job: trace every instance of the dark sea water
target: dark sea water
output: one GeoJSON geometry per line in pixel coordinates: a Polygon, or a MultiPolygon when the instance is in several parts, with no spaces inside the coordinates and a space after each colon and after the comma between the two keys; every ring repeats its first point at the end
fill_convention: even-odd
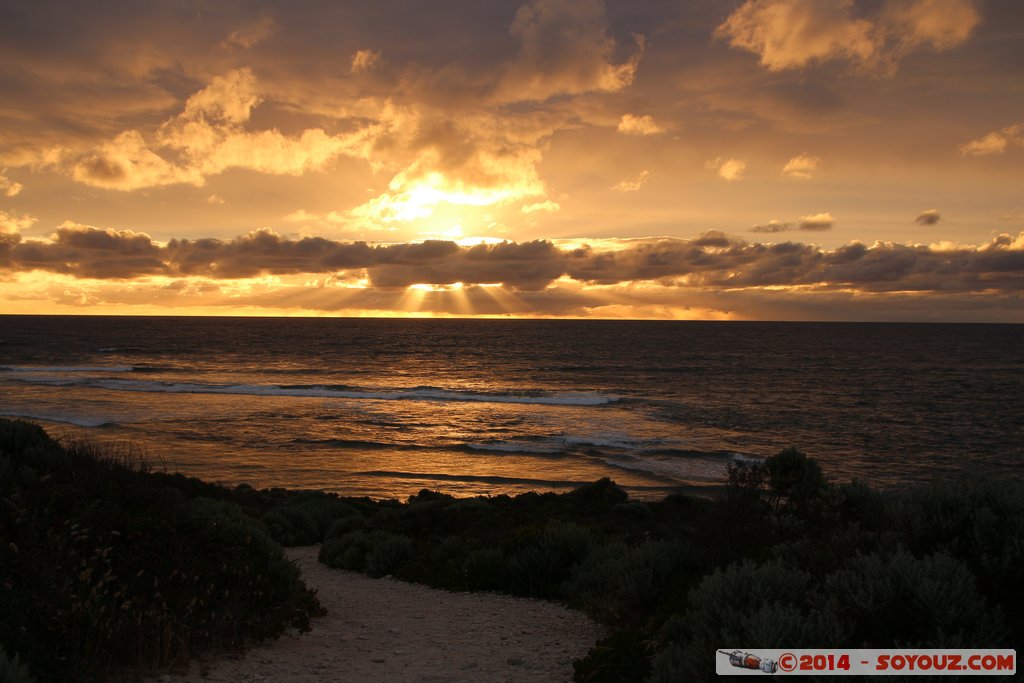
{"type": "Polygon", "coordinates": [[[0,415],[34,419],[55,435],[84,434],[95,440],[128,440],[140,446],[157,465],[225,483],[324,489],[354,495],[401,498],[426,486],[459,495],[557,489],[608,475],[640,497],[660,495],[675,487],[722,483],[729,462],[766,457],[791,444],[819,459],[830,479],[859,479],[887,489],[967,470],[983,470],[1016,477],[1024,474],[1024,326],[795,323],[54,317],[4,317],[0,317],[0,415]]]}

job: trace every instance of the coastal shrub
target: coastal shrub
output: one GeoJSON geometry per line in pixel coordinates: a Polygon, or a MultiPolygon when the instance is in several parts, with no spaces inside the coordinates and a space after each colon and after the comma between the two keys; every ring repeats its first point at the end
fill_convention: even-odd
{"type": "Polygon", "coordinates": [[[324,542],[338,538],[352,531],[364,529],[367,525],[367,520],[357,512],[353,515],[340,518],[333,521],[324,533],[324,542]]]}
{"type": "Polygon", "coordinates": [[[967,474],[952,481],[940,481],[907,492],[897,498],[894,505],[895,527],[902,541],[915,555],[943,551],[964,562],[976,579],[978,589],[992,604],[1002,605],[1009,629],[1008,642],[1024,643],[1024,616],[1020,607],[1024,602],[1024,483],[1006,478],[979,477],[967,474]]]}
{"type": "Polygon", "coordinates": [[[842,570],[827,577],[825,592],[852,626],[850,644],[857,647],[884,647],[899,642],[905,647],[939,648],[989,647],[1002,641],[1004,633],[1001,615],[990,607],[976,589],[974,577],[964,563],[945,554],[936,554],[919,559],[902,550],[890,555],[869,555],[857,557],[842,570]]]}
{"type": "Polygon", "coordinates": [[[327,566],[354,571],[362,571],[365,564],[365,558],[367,550],[370,545],[370,532],[362,530],[355,530],[327,541],[322,545],[318,555],[319,561],[327,566]]]}
{"type": "Polygon", "coordinates": [[[99,446],[70,442],[65,449],[35,428],[0,419],[3,449],[0,455],[0,631],[0,646],[13,653],[41,680],[99,680],[127,668],[139,672],[173,664],[207,649],[240,647],[247,642],[277,635],[287,627],[306,628],[310,617],[322,609],[261,523],[226,500],[231,492],[206,485],[189,487],[188,491],[219,491],[220,499],[192,499],[174,484],[185,479],[154,475],[135,460],[131,448],[106,452],[99,446]]]}
{"type": "Polygon", "coordinates": [[[17,653],[10,658],[1,646],[0,649],[0,683],[33,683],[34,680],[28,670],[19,660],[17,653]]]}
{"type": "Polygon", "coordinates": [[[413,558],[415,553],[415,548],[412,540],[406,537],[383,532],[379,535],[372,536],[375,542],[368,550],[365,559],[365,571],[372,576],[379,577],[395,573],[413,558]]]}
{"type": "Polygon", "coordinates": [[[799,512],[805,512],[810,505],[824,496],[827,486],[826,480],[819,464],[813,459],[794,448],[788,448],[765,460],[764,466],[768,476],[769,504],[776,510],[794,509],[799,512]]]}
{"type": "Polygon", "coordinates": [[[323,541],[329,528],[338,521],[360,516],[358,510],[331,494],[305,491],[287,496],[284,500],[276,504],[261,516],[261,520],[267,525],[275,539],[284,546],[297,546],[317,544],[323,541]]]}
{"type": "MultiPolygon", "coordinates": [[[[597,683],[642,683],[648,680],[651,669],[650,662],[656,643],[650,639],[644,631],[634,628],[618,629],[609,636],[601,640],[589,651],[585,657],[573,663],[575,680],[597,683]]],[[[673,681],[691,680],[687,678],[677,678],[673,681]]]]}
{"type": "Polygon", "coordinates": [[[648,504],[640,501],[628,501],[626,502],[617,504],[613,506],[612,511],[619,515],[623,515],[638,520],[646,520],[650,519],[654,516],[654,512],[648,504]]]}
{"type": "Polygon", "coordinates": [[[726,492],[727,500],[734,506],[751,507],[759,505],[762,501],[768,488],[768,473],[763,464],[751,462],[746,460],[738,460],[727,463],[727,481],[726,492]]]}
{"type": "Polygon", "coordinates": [[[57,445],[46,433],[41,427],[35,424],[19,420],[0,419],[0,452],[10,457],[17,457],[22,455],[31,447],[43,448],[49,450],[57,450],[57,445]]]}
{"type": "Polygon", "coordinates": [[[492,511],[494,506],[486,499],[479,497],[474,497],[456,500],[444,508],[446,514],[451,515],[477,515],[492,511]]]}
{"type": "Polygon", "coordinates": [[[557,520],[551,522],[539,533],[528,539],[508,556],[508,578],[510,591],[523,595],[550,598],[558,597],[561,592],[561,584],[568,579],[575,565],[584,559],[595,546],[594,536],[589,530],[579,524],[557,520]]]}
{"type": "Polygon", "coordinates": [[[620,487],[607,476],[592,483],[582,485],[565,494],[567,499],[582,506],[593,509],[608,509],[618,504],[628,501],[628,495],[625,490],[620,487]]]}
{"type": "Polygon", "coordinates": [[[428,544],[425,549],[421,545],[407,572],[410,576],[423,576],[426,583],[449,590],[466,590],[465,564],[469,550],[463,538],[447,534],[428,544]]]}
{"type": "Polygon", "coordinates": [[[264,514],[261,519],[277,542],[284,546],[299,546],[317,544],[321,539],[320,528],[313,516],[303,509],[297,507],[279,506],[264,514]]]}
{"type": "Polygon", "coordinates": [[[319,553],[319,561],[327,566],[354,571],[364,571],[374,576],[382,576],[395,573],[415,557],[415,546],[411,539],[385,530],[357,530],[329,540],[323,544],[319,553]]]}
{"type": "Polygon", "coordinates": [[[658,601],[685,582],[687,576],[692,570],[692,561],[684,544],[673,541],[649,541],[634,547],[617,541],[598,547],[574,568],[564,587],[565,598],[602,621],[614,623],[633,613],[652,613],[658,601]]]}
{"type": "Polygon", "coordinates": [[[492,591],[507,589],[508,559],[502,549],[487,547],[472,551],[467,557],[464,564],[464,573],[466,586],[469,590],[492,591]]]}
{"type": "Polygon", "coordinates": [[[818,589],[811,574],[777,561],[760,564],[747,561],[718,570],[704,578],[689,594],[686,609],[667,619],[659,634],[662,646],[677,645],[669,654],[654,657],[652,679],[657,680],[704,680],[714,678],[714,659],[709,655],[724,643],[751,643],[750,647],[772,648],[783,647],[815,648],[835,646],[846,641],[846,627],[818,589]]]}

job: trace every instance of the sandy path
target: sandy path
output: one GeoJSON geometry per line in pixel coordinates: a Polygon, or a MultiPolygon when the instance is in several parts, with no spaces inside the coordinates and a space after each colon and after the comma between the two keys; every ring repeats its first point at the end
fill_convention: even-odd
{"type": "Polygon", "coordinates": [[[194,664],[191,674],[162,676],[157,681],[258,681],[275,682],[350,681],[354,682],[569,681],[572,677],[572,661],[584,655],[602,635],[602,629],[583,615],[553,603],[484,593],[452,593],[390,579],[373,579],[357,573],[328,568],[317,561],[318,547],[287,549],[288,556],[297,563],[308,586],[315,588],[329,615],[313,622],[312,632],[300,635],[292,633],[248,651],[242,659],[210,662],[205,677],[198,672],[200,665],[194,664]]]}

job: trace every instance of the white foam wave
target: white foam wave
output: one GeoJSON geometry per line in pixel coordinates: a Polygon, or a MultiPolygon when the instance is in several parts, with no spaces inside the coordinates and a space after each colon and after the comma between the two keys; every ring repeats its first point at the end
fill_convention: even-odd
{"type": "MultiPolygon", "coordinates": [[[[335,388],[316,385],[304,386],[254,385],[243,384],[225,385],[91,378],[77,383],[111,390],[165,393],[252,395],[257,396],[303,397],[363,400],[400,400],[454,402],[470,402],[580,406],[594,406],[603,405],[616,401],[618,397],[592,392],[547,393],[534,395],[510,393],[483,393],[454,391],[431,387],[419,387],[411,389],[389,389],[335,388]]],[[[28,382],[55,385],[66,385],[70,383],[64,378],[50,378],[43,376],[18,378],[28,382]]]]}
{"type": "Polygon", "coordinates": [[[568,447],[585,448],[607,448],[627,450],[637,450],[643,448],[649,448],[652,444],[640,444],[635,440],[623,435],[606,435],[584,436],[567,435],[560,438],[568,447]]]}

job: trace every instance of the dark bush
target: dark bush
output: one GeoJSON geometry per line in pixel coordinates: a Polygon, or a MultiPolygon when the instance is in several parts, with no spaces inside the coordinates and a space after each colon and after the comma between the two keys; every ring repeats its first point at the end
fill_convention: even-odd
{"type": "Polygon", "coordinates": [[[0,683],[33,683],[33,679],[28,670],[19,660],[18,656],[9,657],[2,647],[0,647],[0,683]]]}
{"type": "Polygon", "coordinates": [[[656,611],[656,603],[686,581],[686,576],[692,568],[692,559],[685,544],[675,541],[650,541],[634,548],[618,541],[603,545],[591,553],[574,568],[564,588],[564,594],[570,603],[603,621],[614,623],[634,613],[648,613],[656,611]]]}
{"type": "Polygon", "coordinates": [[[910,550],[917,554],[945,552],[965,563],[976,579],[978,589],[991,603],[1004,605],[1006,618],[1011,629],[1010,642],[1024,642],[1024,615],[1018,607],[1024,603],[1024,484],[1010,479],[985,478],[967,474],[954,481],[942,481],[907,492],[896,499],[894,505],[895,531],[910,550]]]}
{"type": "Polygon", "coordinates": [[[564,495],[570,500],[587,507],[599,509],[608,509],[618,504],[626,502],[628,498],[628,494],[610,479],[606,477],[591,483],[578,487],[564,495]]]}
{"type": "Polygon", "coordinates": [[[549,598],[560,597],[562,583],[568,579],[575,566],[588,556],[595,545],[595,539],[589,530],[578,524],[553,520],[539,533],[526,540],[516,549],[507,554],[509,589],[514,593],[522,595],[549,598]]]}
{"type": "Polygon", "coordinates": [[[989,606],[976,589],[974,577],[963,563],[945,554],[916,558],[903,550],[891,555],[871,555],[857,557],[842,570],[826,577],[825,592],[852,628],[849,642],[851,646],[869,648],[890,646],[894,643],[913,648],[944,648],[991,647],[1004,639],[1005,632],[1000,613],[989,606]]]}
{"type": "Polygon", "coordinates": [[[414,557],[415,551],[414,544],[408,537],[383,533],[374,537],[376,541],[366,554],[365,563],[365,571],[372,576],[378,577],[398,572],[402,568],[414,557]]]}
{"type": "Polygon", "coordinates": [[[343,517],[332,522],[324,534],[324,542],[340,537],[352,531],[364,529],[367,525],[367,519],[358,514],[351,516],[343,517]]]}
{"type": "Polygon", "coordinates": [[[769,504],[776,510],[794,509],[802,512],[825,495],[827,487],[825,478],[818,463],[803,453],[794,448],[788,448],[771,457],[767,458],[764,465],[768,474],[769,504]]]}
{"type": "Polygon", "coordinates": [[[251,641],[275,636],[289,626],[308,627],[309,617],[322,611],[314,597],[299,581],[298,573],[260,523],[224,499],[191,499],[190,492],[213,492],[226,500],[231,492],[183,478],[151,474],[131,448],[110,449],[75,441],[62,448],[35,427],[0,419],[0,646],[17,654],[40,680],[101,680],[114,670],[143,670],[168,666],[211,648],[238,648],[251,641]],[[184,491],[174,485],[182,481],[188,485],[184,491]]]}
{"type": "Polygon", "coordinates": [[[326,541],[321,547],[318,557],[319,561],[327,566],[354,571],[362,571],[365,565],[366,554],[371,544],[370,537],[370,532],[362,530],[356,530],[326,541]]]}

